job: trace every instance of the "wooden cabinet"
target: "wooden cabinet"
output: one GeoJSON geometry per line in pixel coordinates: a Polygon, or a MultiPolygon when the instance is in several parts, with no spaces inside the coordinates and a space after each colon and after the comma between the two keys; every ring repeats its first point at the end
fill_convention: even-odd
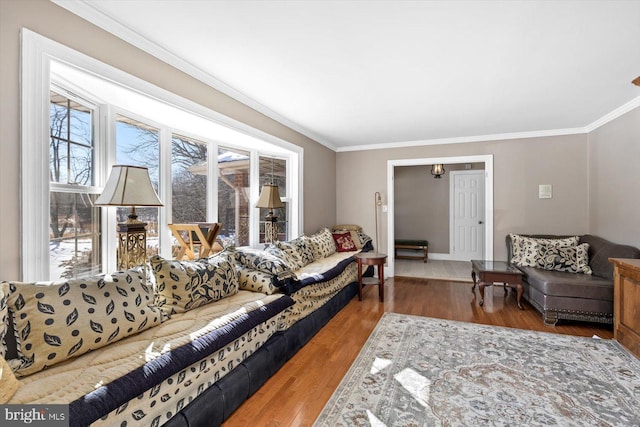
{"type": "Polygon", "coordinates": [[[640,259],[631,259],[611,258],[608,260],[614,264],[614,338],[638,357],[640,358],[640,259]]]}

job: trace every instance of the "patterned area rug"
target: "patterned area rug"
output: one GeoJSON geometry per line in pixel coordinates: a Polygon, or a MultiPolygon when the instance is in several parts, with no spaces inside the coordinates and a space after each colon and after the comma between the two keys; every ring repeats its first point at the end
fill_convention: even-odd
{"type": "Polygon", "coordinates": [[[385,313],[348,372],[316,421],[314,426],[540,426],[640,426],[640,361],[613,340],[586,338],[389,313],[385,313]]]}

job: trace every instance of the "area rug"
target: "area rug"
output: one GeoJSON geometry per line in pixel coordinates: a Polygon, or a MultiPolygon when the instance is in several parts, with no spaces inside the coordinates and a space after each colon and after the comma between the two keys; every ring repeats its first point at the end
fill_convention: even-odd
{"type": "Polygon", "coordinates": [[[358,356],[316,421],[314,426],[520,426],[640,426],[640,361],[615,341],[522,330],[390,313],[385,313],[358,356]]]}
{"type": "Polygon", "coordinates": [[[470,283],[472,282],[471,273],[471,263],[467,261],[430,260],[426,264],[419,260],[413,260],[395,259],[395,276],[412,277],[439,280],[443,280],[470,283]]]}

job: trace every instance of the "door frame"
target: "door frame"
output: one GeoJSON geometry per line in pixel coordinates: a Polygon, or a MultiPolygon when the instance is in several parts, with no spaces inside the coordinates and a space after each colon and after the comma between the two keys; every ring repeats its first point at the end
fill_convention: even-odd
{"type": "MultiPolygon", "coordinates": [[[[460,260],[456,257],[454,249],[453,251],[455,240],[455,220],[455,207],[456,201],[454,196],[455,188],[455,184],[454,175],[464,175],[481,172],[479,169],[472,170],[455,170],[450,172],[451,176],[449,182],[450,183],[449,200],[449,258],[452,260],[460,260]]],[[[483,178],[483,187],[486,187],[486,172],[483,178]]],[[[486,239],[486,227],[483,233],[483,239],[486,239]]],[[[483,252],[482,259],[484,259],[484,252],[487,248],[483,248],[483,252]]],[[[483,193],[486,193],[486,188],[483,188],[483,193]]],[[[485,214],[486,216],[486,209],[485,214]]]]}
{"type": "MultiPolygon", "coordinates": [[[[395,223],[394,216],[395,209],[394,192],[394,167],[410,166],[431,165],[437,163],[448,164],[484,162],[485,166],[485,235],[484,256],[486,260],[493,260],[493,218],[494,213],[493,202],[493,155],[473,155],[469,156],[437,157],[414,159],[399,159],[387,161],[387,235],[387,254],[394,254],[395,223]]],[[[387,260],[388,266],[385,270],[389,277],[393,277],[395,270],[395,258],[390,255],[387,260]]]]}

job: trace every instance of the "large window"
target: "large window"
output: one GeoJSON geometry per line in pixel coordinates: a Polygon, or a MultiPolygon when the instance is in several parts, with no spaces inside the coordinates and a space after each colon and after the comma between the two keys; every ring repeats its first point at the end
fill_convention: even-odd
{"type": "Polygon", "coordinates": [[[222,222],[221,239],[236,246],[249,246],[249,207],[250,201],[249,196],[250,184],[250,153],[242,150],[220,147],[218,151],[218,221],[222,222]]]}
{"type": "MultiPolygon", "coordinates": [[[[137,120],[118,114],[115,119],[116,131],[116,164],[140,166],[147,167],[152,184],[157,193],[159,186],[159,131],[155,128],[137,120]]],[[[159,237],[158,208],[152,207],[137,208],[136,212],[139,220],[147,224],[147,256],[159,254],[159,237]]],[[[116,215],[118,223],[126,222],[131,208],[118,207],[116,215]]]]}
{"type": "Polygon", "coordinates": [[[49,108],[50,137],[49,142],[49,170],[50,182],[49,209],[49,268],[51,277],[62,278],[70,278],[93,274],[101,270],[100,242],[100,210],[92,207],[92,199],[95,199],[94,176],[93,125],[93,108],[88,104],[51,90],[49,108]]]}
{"type": "Polygon", "coordinates": [[[116,226],[127,219],[129,208],[93,207],[92,203],[102,190],[114,164],[129,164],[147,166],[153,184],[165,206],[158,208],[136,208],[139,218],[148,224],[148,255],[158,253],[166,258],[172,257],[172,237],[167,224],[189,222],[223,222],[221,237],[225,244],[258,246],[262,240],[260,216],[266,213],[255,207],[262,183],[273,178],[278,183],[285,208],[278,211],[281,238],[297,237],[301,229],[300,185],[302,149],[105,65],[27,30],[23,30],[21,134],[22,146],[21,169],[28,172],[21,176],[21,280],[53,280],[113,271],[116,265],[116,226]]]}
{"type": "Polygon", "coordinates": [[[208,177],[207,146],[205,142],[178,135],[173,135],[172,140],[171,163],[172,185],[172,223],[207,222],[207,191],[208,177]]]}

